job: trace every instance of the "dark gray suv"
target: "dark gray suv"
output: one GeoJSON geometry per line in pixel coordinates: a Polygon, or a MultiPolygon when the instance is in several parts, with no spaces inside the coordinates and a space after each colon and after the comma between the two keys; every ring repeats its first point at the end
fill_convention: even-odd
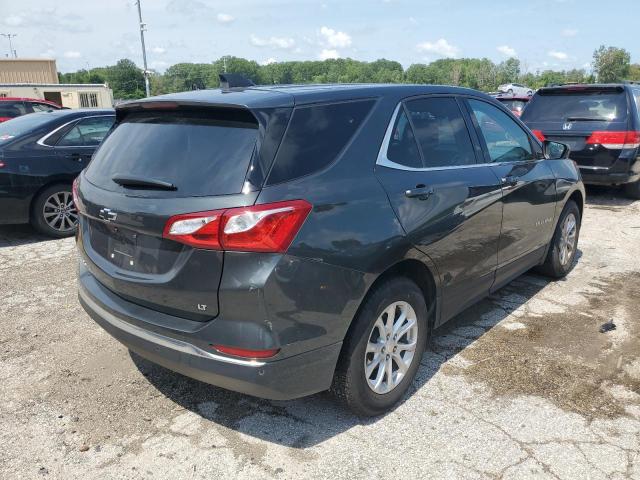
{"type": "Polygon", "coordinates": [[[80,218],[78,233],[80,301],[91,317],[132,351],[172,370],[221,387],[269,399],[290,399],[329,389],[360,415],[376,415],[395,405],[412,382],[431,331],[467,307],[536,265],[554,278],[565,276],[574,262],[585,194],[579,173],[563,144],[539,142],[519,120],[492,98],[475,91],[450,87],[393,85],[324,85],[233,88],[168,95],[126,104],[116,109],[116,124],[73,187],[80,218]]]}

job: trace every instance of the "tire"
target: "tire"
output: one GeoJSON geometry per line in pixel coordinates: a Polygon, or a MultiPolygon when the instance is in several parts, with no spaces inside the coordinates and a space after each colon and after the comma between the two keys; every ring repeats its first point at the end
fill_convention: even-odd
{"type": "Polygon", "coordinates": [[[30,223],[36,230],[45,235],[56,238],[62,238],[71,236],[75,234],[77,222],[77,213],[73,201],[71,185],[63,184],[54,184],[46,188],[37,195],[32,203],[30,223]]]}
{"type": "Polygon", "coordinates": [[[507,93],[512,96],[513,96],[513,89],[509,88],[511,89],[508,89],[507,93]]]}
{"type": "Polygon", "coordinates": [[[581,221],[580,210],[574,201],[569,200],[566,204],[561,214],[548,250],[547,256],[544,262],[539,268],[540,272],[552,278],[557,279],[564,278],[573,267],[578,244],[581,221]],[[575,222],[571,228],[572,221],[575,222]]]}
{"type": "Polygon", "coordinates": [[[533,94],[534,93],[530,90],[528,91],[527,92],[527,96],[532,96],[533,94]]]}
{"type": "Polygon", "coordinates": [[[638,200],[640,199],[640,180],[637,180],[637,181],[630,183],[624,185],[624,191],[626,195],[630,198],[638,200]]]}
{"type": "Polygon", "coordinates": [[[423,293],[415,283],[404,277],[394,277],[377,286],[367,297],[355,318],[345,339],[331,389],[334,395],[357,415],[364,416],[374,416],[386,412],[399,401],[412,383],[418,368],[427,343],[428,311],[423,293]],[[395,337],[391,334],[386,344],[380,329],[385,327],[385,318],[389,321],[392,310],[397,323],[404,312],[406,316],[405,320],[397,325],[400,330],[407,329],[411,318],[415,318],[414,326],[394,341],[395,337]],[[400,361],[408,363],[404,374],[400,370],[400,361]],[[415,349],[402,348],[415,342],[415,349]],[[376,357],[383,360],[376,366],[376,357]],[[392,375],[387,374],[390,365],[392,375]],[[377,391],[373,390],[378,383],[377,391]],[[369,377],[365,376],[368,369],[369,377]]]}

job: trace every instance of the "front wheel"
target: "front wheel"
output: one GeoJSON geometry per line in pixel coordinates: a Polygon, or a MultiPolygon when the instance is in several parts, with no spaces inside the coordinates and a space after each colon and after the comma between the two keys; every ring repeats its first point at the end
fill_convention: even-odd
{"type": "Polygon", "coordinates": [[[566,204],[561,214],[549,247],[548,253],[544,263],[540,267],[541,272],[546,275],[556,279],[564,278],[573,266],[577,249],[581,222],[580,210],[574,201],[569,200],[566,204]]]}
{"type": "Polygon", "coordinates": [[[59,238],[67,237],[73,235],[77,226],[78,216],[74,203],[70,185],[62,184],[57,184],[46,188],[33,200],[31,215],[31,225],[40,232],[50,237],[59,238]]]}
{"type": "Polygon", "coordinates": [[[640,199],[640,180],[637,180],[637,181],[624,185],[624,190],[626,195],[631,198],[634,199],[640,199]]]}
{"type": "Polygon", "coordinates": [[[378,286],[371,292],[357,315],[345,341],[333,381],[332,390],[335,396],[342,401],[355,413],[362,416],[374,416],[385,412],[398,402],[409,387],[415,376],[426,345],[428,323],[427,318],[427,306],[422,292],[415,283],[405,277],[397,277],[389,280],[378,286]]]}

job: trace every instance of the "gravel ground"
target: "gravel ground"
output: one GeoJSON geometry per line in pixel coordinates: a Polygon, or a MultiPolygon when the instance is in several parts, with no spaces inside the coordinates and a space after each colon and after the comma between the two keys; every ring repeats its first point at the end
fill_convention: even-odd
{"type": "Polygon", "coordinates": [[[613,190],[591,190],[581,235],[579,263],[566,280],[553,283],[533,274],[525,275],[456,318],[435,334],[431,351],[425,355],[412,390],[398,408],[381,418],[361,420],[335,404],[327,393],[291,402],[264,401],[208,386],[160,368],[132,354],[94,324],[79,306],[76,296],[74,240],[46,240],[26,227],[0,227],[0,472],[0,479],[149,478],[163,479],[260,478],[403,478],[605,479],[640,478],[640,203],[618,198],[613,190]],[[605,334],[598,333],[599,326],[612,318],[618,329],[605,334]]]}

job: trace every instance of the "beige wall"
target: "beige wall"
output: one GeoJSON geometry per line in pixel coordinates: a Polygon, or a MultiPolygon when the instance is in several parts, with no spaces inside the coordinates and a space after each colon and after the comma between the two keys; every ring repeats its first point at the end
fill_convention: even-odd
{"type": "Polygon", "coordinates": [[[58,83],[58,80],[55,60],[43,59],[0,59],[0,83],[58,83]]]}

